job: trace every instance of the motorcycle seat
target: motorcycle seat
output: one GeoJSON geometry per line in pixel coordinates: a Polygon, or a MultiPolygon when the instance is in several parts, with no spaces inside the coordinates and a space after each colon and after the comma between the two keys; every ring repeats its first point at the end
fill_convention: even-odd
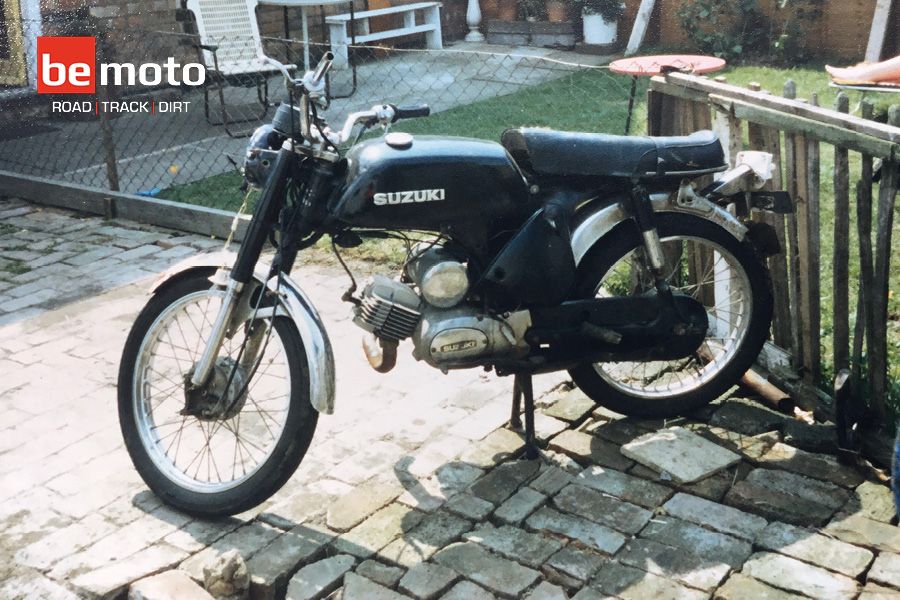
{"type": "Polygon", "coordinates": [[[671,137],[625,136],[559,131],[541,128],[518,128],[505,130],[501,138],[501,143],[521,168],[540,176],[573,176],[635,178],[687,177],[726,170],[727,166],[722,147],[715,133],[706,129],[687,136],[671,137]]]}

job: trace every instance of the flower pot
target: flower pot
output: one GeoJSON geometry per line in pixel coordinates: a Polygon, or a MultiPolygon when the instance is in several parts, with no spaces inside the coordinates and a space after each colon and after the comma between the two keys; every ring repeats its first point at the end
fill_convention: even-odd
{"type": "Polygon", "coordinates": [[[568,21],[568,4],[562,0],[547,0],[545,4],[545,8],[547,15],[547,20],[550,22],[556,23],[568,21]]]}
{"type": "Polygon", "coordinates": [[[505,21],[515,21],[518,16],[518,7],[517,0],[498,0],[497,7],[497,19],[505,21]]]}
{"type": "Polygon", "coordinates": [[[584,43],[594,45],[607,45],[615,43],[617,36],[618,21],[614,21],[610,22],[605,20],[603,16],[596,14],[587,14],[582,12],[584,43]]]}

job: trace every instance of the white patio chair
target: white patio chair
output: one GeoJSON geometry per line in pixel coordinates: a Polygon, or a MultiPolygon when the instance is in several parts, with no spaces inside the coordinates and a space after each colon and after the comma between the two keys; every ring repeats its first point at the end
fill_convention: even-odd
{"type": "MultiPolygon", "coordinates": [[[[210,92],[217,92],[220,104],[222,123],[230,136],[238,137],[249,132],[233,133],[228,124],[262,120],[269,109],[268,86],[268,77],[276,73],[277,69],[266,61],[256,16],[257,0],[184,0],[184,7],[192,13],[196,29],[197,40],[194,44],[203,63],[207,69],[207,84],[204,88],[204,107],[207,121],[213,125],[210,115],[210,92]],[[261,113],[250,117],[232,118],[226,105],[224,89],[229,86],[256,87],[258,100],[262,108],[261,113]]],[[[287,65],[293,71],[294,65],[287,65]]]]}

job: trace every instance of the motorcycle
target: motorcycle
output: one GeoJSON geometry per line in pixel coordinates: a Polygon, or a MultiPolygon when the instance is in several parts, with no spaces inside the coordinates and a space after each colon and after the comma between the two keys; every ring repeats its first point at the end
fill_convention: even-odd
{"type": "Polygon", "coordinates": [[[750,210],[789,212],[791,200],[782,192],[762,191],[771,176],[771,155],[746,152],[730,171],[717,137],[709,130],[682,137],[628,137],[524,128],[507,130],[499,143],[456,137],[413,136],[389,129],[397,120],[428,117],[429,107],[382,104],[349,115],[340,130],[332,129],[318,112],[327,107],[325,77],[333,57],[328,53],[314,70],[297,79],[281,64],[290,99],[250,138],[244,168],[246,180],[262,189],[238,254],[201,256],[164,273],[132,327],[123,351],[118,380],[118,408],[125,445],[142,479],[166,503],[197,516],[229,515],[249,509],[271,496],[291,477],[310,445],[320,413],[331,414],[335,406],[335,365],[327,333],[317,311],[290,274],[299,254],[327,234],[337,255],[369,238],[399,238],[407,244],[407,260],[398,274],[372,276],[359,291],[350,269],[341,261],[352,283],[342,299],[351,305],[353,322],[364,331],[364,352],[373,369],[385,374],[396,364],[399,342],[411,339],[414,358],[442,371],[475,367],[514,377],[511,426],[524,430],[526,458],[536,458],[532,375],[568,369],[575,384],[594,401],[626,416],[667,417],[698,409],[727,390],[752,364],[766,339],[772,313],[772,296],[762,257],[776,251],[774,229],[750,218],[750,210]],[[718,179],[699,192],[692,181],[718,173],[718,179]],[[276,251],[269,266],[259,260],[268,240],[276,251]],[[380,126],[384,135],[362,139],[363,133],[380,126]]]}

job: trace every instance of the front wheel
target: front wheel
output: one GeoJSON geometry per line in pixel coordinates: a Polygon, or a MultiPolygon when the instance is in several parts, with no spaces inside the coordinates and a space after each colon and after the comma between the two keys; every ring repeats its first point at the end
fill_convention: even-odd
{"type": "MultiPolygon", "coordinates": [[[[706,306],[709,325],[705,341],[690,357],[669,361],[588,363],[571,369],[570,374],[578,387],[597,403],[626,415],[653,418],[671,417],[688,412],[709,403],[733,385],[754,362],[767,338],[772,314],[772,299],[767,273],[749,242],[740,242],[720,226],[699,217],[675,213],[665,213],[655,216],[666,259],[664,274],[673,290],[688,294],[706,306]]],[[[579,266],[576,294],[580,298],[638,295],[653,289],[654,281],[646,265],[640,234],[631,222],[621,225],[595,245],[579,266]]]]}
{"type": "Polygon", "coordinates": [[[280,317],[256,320],[241,327],[222,346],[211,375],[219,389],[219,402],[185,392],[185,382],[203,351],[224,294],[211,286],[207,271],[187,275],[154,295],[139,315],[126,341],[118,377],[118,404],[120,424],[127,450],[142,479],[164,502],[189,513],[206,517],[230,515],[252,508],[275,493],[293,474],[306,452],[316,429],[317,413],[310,404],[308,369],[301,337],[290,318],[280,317]]]}

